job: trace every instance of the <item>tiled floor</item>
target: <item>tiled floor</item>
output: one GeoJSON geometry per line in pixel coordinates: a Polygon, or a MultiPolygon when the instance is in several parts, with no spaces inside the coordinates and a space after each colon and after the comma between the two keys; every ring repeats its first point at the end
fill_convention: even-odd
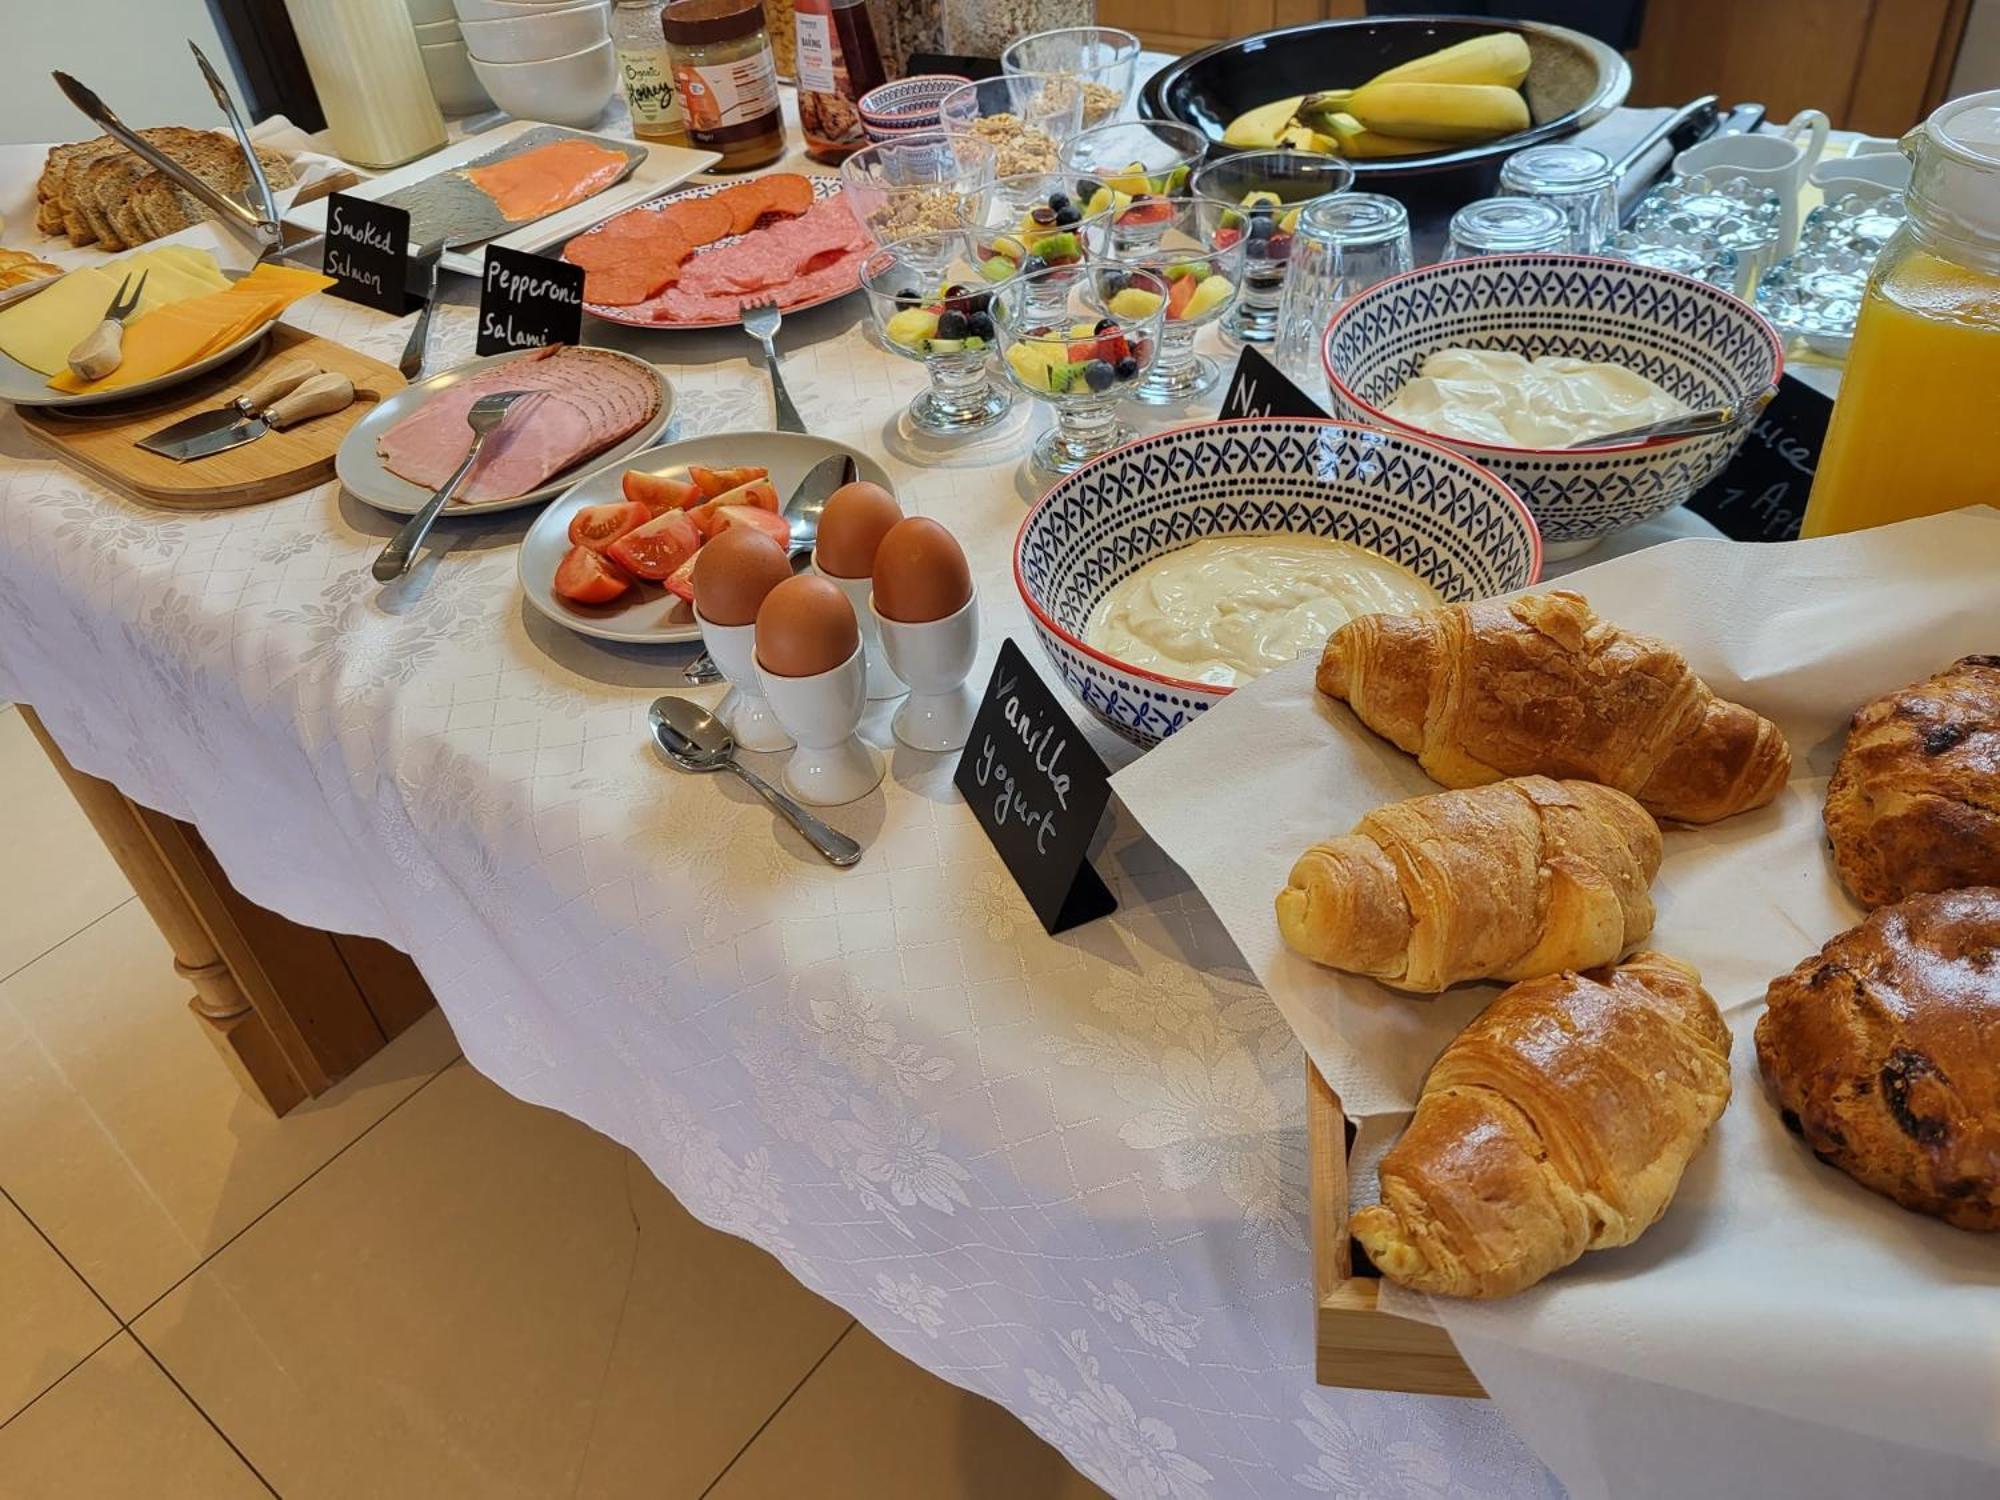
{"type": "Polygon", "coordinates": [[[567,1119],[512,1100],[464,1064],[440,1015],[431,1015],[329,1095],[278,1121],[244,1098],[189,1016],[165,946],[12,710],[0,711],[0,848],[0,1084],[0,1495],[9,1500],[375,1500],[543,1500],[547,1497],[750,1500],[1075,1500],[1100,1494],[1007,1413],[911,1367],[750,1247],[698,1225],[625,1151],[567,1119]]]}

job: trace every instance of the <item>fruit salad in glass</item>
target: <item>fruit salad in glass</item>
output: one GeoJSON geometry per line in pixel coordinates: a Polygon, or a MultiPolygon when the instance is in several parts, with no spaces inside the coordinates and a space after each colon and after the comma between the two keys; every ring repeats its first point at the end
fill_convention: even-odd
{"type": "Polygon", "coordinates": [[[1007,374],[1019,389],[1051,405],[1056,422],[1034,445],[1034,466],[1048,476],[1069,473],[1115,446],[1126,437],[1117,420],[1116,405],[1132,393],[1157,356],[1169,287],[1157,273],[1141,267],[1116,268],[1117,290],[1098,273],[1105,268],[1093,262],[1081,276],[1054,269],[1024,273],[998,289],[991,304],[1007,374]]]}
{"type": "Polygon", "coordinates": [[[991,302],[996,288],[975,273],[965,237],[957,233],[906,240],[869,256],[860,275],[883,344],[897,354],[924,363],[931,383],[906,409],[912,427],[932,436],[951,437],[988,429],[1008,414],[1013,399],[990,378],[990,359],[998,341],[991,302]]]}
{"type": "MultiPolygon", "coordinates": [[[[964,201],[962,220],[980,276],[994,285],[1020,275],[1048,271],[1063,272],[1076,279],[1086,258],[1104,253],[1108,244],[1108,215],[1088,213],[1067,191],[1060,173],[1034,173],[999,179],[986,194],[964,201]]],[[[1056,275],[1036,282],[1036,295],[1060,300],[1064,279],[1056,275]]]]}
{"type": "Polygon", "coordinates": [[[1171,201],[1187,196],[1191,173],[1207,151],[1208,139],[1193,127],[1170,121],[1116,123],[1085,131],[1063,147],[1062,166],[1087,213],[1110,213],[1113,244],[1133,249],[1157,238],[1161,228],[1173,218],[1171,201]]]}
{"type": "Polygon", "coordinates": [[[1307,202],[1350,188],[1355,177],[1351,166],[1334,158],[1288,150],[1248,152],[1222,157],[1196,169],[1190,181],[1190,194],[1197,202],[1203,237],[1217,246],[1240,241],[1244,248],[1243,282],[1236,305],[1223,326],[1225,335],[1241,342],[1268,344],[1275,340],[1278,306],[1283,290],[1299,211],[1307,202]]]}
{"type": "MultiPolygon", "coordinates": [[[[1152,404],[1180,404],[1212,388],[1222,373],[1215,362],[1192,347],[1198,330],[1220,319],[1234,305],[1242,279],[1246,252],[1245,235],[1233,232],[1212,240],[1203,233],[1200,206],[1184,198],[1167,204],[1170,214],[1150,241],[1120,253],[1115,241],[1113,254],[1090,267],[1100,292],[1113,302],[1128,291],[1128,272],[1151,271],[1166,284],[1160,346],[1151,369],[1131,392],[1133,399],[1152,404]]],[[[1126,306],[1137,309],[1141,299],[1127,297],[1126,306]]]]}

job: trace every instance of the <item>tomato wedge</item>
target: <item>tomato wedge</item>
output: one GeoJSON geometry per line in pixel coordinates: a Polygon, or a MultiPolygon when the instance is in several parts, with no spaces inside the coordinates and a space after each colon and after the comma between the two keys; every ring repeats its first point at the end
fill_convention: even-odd
{"type": "Polygon", "coordinates": [[[766,479],[755,479],[726,491],[688,512],[705,538],[719,533],[721,523],[717,518],[719,511],[728,507],[754,507],[777,516],[780,506],[777,491],[766,479]]]}
{"type": "Polygon", "coordinates": [[[616,539],[606,551],[610,559],[639,578],[662,582],[692,557],[701,544],[702,537],[686,512],[676,510],[667,512],[616,539]]]}
{"type": "Polygon", "coordinates": [[[579,545],[601,553],[616,539],[652,519],[652,514],[644,504],[632,501],[623,501],[587,506],[575,513],[568,530],[568,538],[572,545],[579,545]]]}
{"type": "Polygon", "coordinates": [[[664,581],[665,589],[692,604],[695,596],[693,576],[696,562],[699,556],[699,552],[691,556],[664,581]]]}
{"type": "Polygon", "coordinates": [[[758,466],[747,466],[724,469],[715,469],[689,464],[688,474],[704,498],[713,499],[752,481],[768,478],[769,468],[758,466]]]}
{"type": "Polygon", "coordinates": [[[626,500],[644,505],[654,517],[670,510],[684,509],[700,502],[705,497],[699,487],[690,481],[648,474],[637,471],[627,471],[623,477],[622,486],[626,500]]]}
{"type": "Polygon", "coordinates": [[[718,523],[717,533],[732,526],[750,526],[768,536],[783,550],[789,550],[791,537],[789,524],[780,516],[760,507],[744,505],[719,506],[716,515],[718,523]]]}
{"type": "Polygon", "coordinates": [[[574,544],[559,565],[554,576],[553,589],[556,594],[577,604],[598,605],[611,602],[625,593],[632,584],[630,576],[617,565],[586,546],[574,544]]]}

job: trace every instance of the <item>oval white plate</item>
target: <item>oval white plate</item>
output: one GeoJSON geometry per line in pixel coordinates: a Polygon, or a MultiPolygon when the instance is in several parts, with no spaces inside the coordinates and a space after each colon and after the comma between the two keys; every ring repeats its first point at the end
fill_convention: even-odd
{"type": "MultiPolygon", "coordinates": [[[[372,407],[351,429],[336,453],[336,474],[343,486],[361,501],[393,514],[413,515],[429,501],[433,491],[388,472],[377,453],[378,438],[428,399],[490,367],[534,351],[522,350],[478,358],[406,388],[372,407]]],[[[487,502],[447,505],[445,516],[467,515],[518,508],[546,501],[577,481],[579,475],[625,458],[650,444],[670,420],[673,400],[671,387],[656,366],[618,350],[593,350],[630,361],[657,382],[661,401],[655,415],[618,443],[591,456],[536,489],[518,497],[487,502]]]]}
{"type": "Polygon", "coordinates": [[[737,432],[705,435],[651,449],[629,462],[610,464],[577,483],[538,516],[519,548],[519,575],[524,595],[540,613],[580,634],[630,644],[674,644],[700,640],[700,633],[689,605],[657,584],[639,583],[639,594],[607,606],[574,605],[553,593],[553,574],[569,549],[568,530],[572,517],[585,506],[621,500],[623,474],[631,469],[658,476],[683,477],[690,463],[719,468],[758,464],[769,469],[771,482],[785,503],[814,466],[830,456],[843,455],[853,458],[859,478],[892,488],[888,474],[876,460],[846,444],[811,435],[780,432],[737,432]]]}
{"type": "Polygon", "coordinates": [[[84,394],[65,393],[49,388],[48,377],[0,353],[0,401],[61,412],[138,399],[186,383],[237,358],[267,336],[276,319],[272,319],[230,345],[198,361],[155,378],[107,391],[84,394]]]}

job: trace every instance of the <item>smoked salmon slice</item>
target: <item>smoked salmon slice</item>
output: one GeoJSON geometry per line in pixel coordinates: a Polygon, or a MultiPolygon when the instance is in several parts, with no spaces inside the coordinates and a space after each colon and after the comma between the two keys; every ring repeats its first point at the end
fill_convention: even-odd
{"type": "Polygon", "coordinates": [[[494,201],[503,217],[512,222],[530,222],[582,201],[616,182],[628,168],[627,155],[586,140],[568,139],[549,143],[486,165],[466,168],[463,174],[494,201]]]}

